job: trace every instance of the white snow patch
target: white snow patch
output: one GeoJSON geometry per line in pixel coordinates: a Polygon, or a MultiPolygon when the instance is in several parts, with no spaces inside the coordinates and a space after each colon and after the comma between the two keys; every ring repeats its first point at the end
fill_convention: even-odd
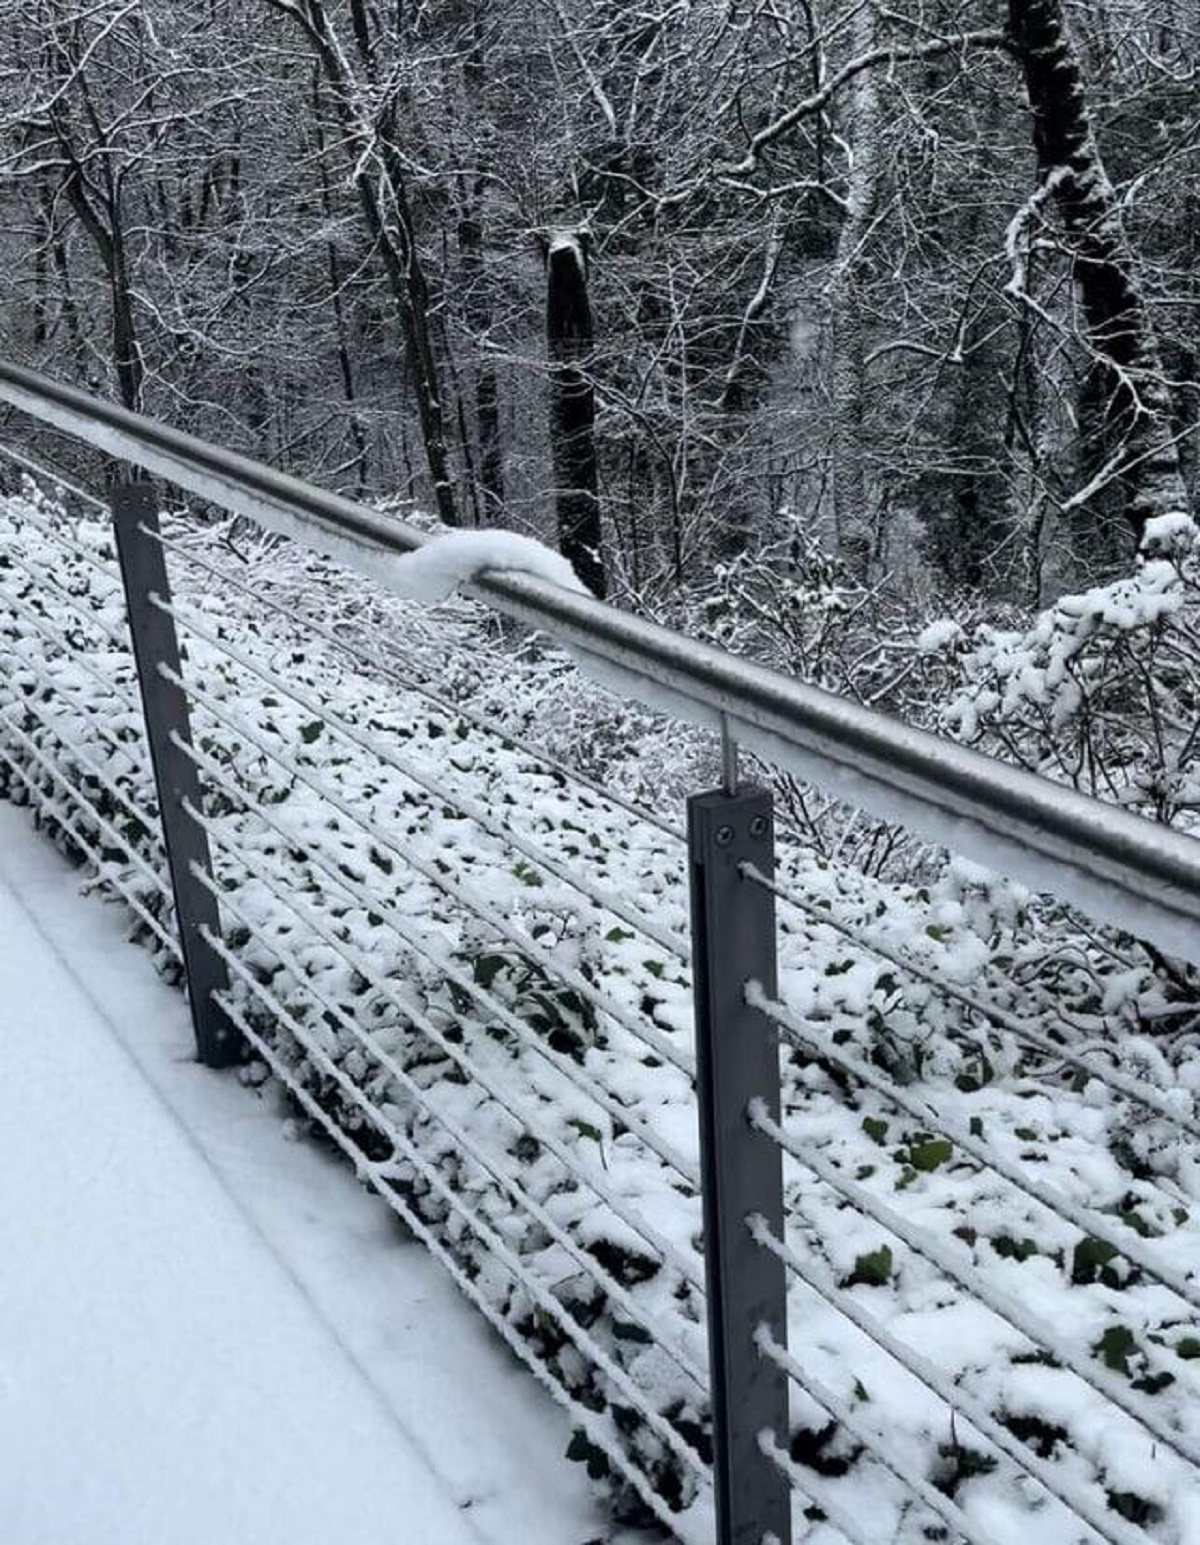
{"type": "Polygon", "coordinates": [[[923,654],[933,654],[960,640],[963,636],[963,627],[957,622],[947,617],[930,623],[919,635],[916,642],[918,651],[923,654]]]}
{"type": "Polygon", "coordinates": [[[1196,543],[1199,534],[1193,519],[1181,510],[1152,518],[1145,523],[1140,546],[1142,553],[1152,556],[1189,552],[1196,543]]]}
{"type": "Polygon", "coordinates": [[[534,538],[504,530],[486,529],[467,531],[447,531],[428,540],[418,550],[392,559],[388,566],[388,586],[402,597],[427,603],[440,602],[485,573],[514,571],[529,574],[580,594],[589,594],[566,559],[534,538]]]}

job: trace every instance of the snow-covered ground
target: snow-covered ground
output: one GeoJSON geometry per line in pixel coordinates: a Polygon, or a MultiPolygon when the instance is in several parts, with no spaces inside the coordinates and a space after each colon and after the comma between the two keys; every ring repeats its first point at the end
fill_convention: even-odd
{"type": "MultiPolygon", "coordinates": [[[[464,1289],[574,1410],[573,1453],[604,1482],[610,1458],[648,1484],[680,1540],[709,1545],[712,1509],[703,1474],[707,1425],[690,1052],[686,850],[669,829],[551,769],[519,740],[548,733],[590,749],[596,762],[660,773],[662,798],[710,775],[676,724],[639,737],[570,664],[547,650],[500,650],[470,610],[411,607],[286,547],[212,567],[213,533],[178,526],[176,605],[188,640],[187,666],[235,996],[278,1075],[310,1100],[292,1128],[341,1139],[459,1273],[464,1289]],[[396,676],[346,652],[353,639],[397,644],[396,676]],[[428,695],[406,681],[406,657],[434,662],[428,695]]],[[[971,864],[922,861],[910,884],[893,884],[781,840],[780,985],[785,1023],[783,1114],[791,1271],[792,1425],[797,1540],[915,1545],[954,1530],[989,1545],[1200,1544],[1199,1170],[1200,1048],[1193,1033],[1159,1035],[1185,1009],[1133,940],[1096,932],[971,864]]],[[[124,892],[142,912],[123,919],[169,973],[152,794],[107,527],[14,499],[0,523],[0,786],[84,864],[79,877],[98,896],[124,892]]],[[[241,1128],[228,1101],[209,1128],[218,1154],[241,1128]]],[[[558,1515],[557,1545],[592,1535],[558,1515]]],[[[327,1279],[334,1296],[348,1290],[337,1259],[327,1279]]]]}
{"type": "Polygon", "coordinates": [[[566,1462],[567,1423],[505,1353],[422,1248],[398,1239],[392,1217],[311,1145],[287,1142],[276,1111],[228,1078],[197,1067],[182,997],[159,981],[144,953],[124,943],[116,917],[78,896],[78,875],[30,829],[27,814],[0,804],[0,1255],[0,1539],[7,1545],[211,1545],[219,1540],[244,1545],[502,1545],[573,1545],[607,1536],[578,1466],[566,1462]]]}

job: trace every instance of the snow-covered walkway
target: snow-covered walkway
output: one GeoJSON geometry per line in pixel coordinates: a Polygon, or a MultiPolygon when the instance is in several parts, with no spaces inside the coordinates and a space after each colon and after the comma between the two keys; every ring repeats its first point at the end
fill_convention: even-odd
{"type": "Polygon", "coordinates": [[[491,1338],[438,1269],[339,1168],[306,1145],[287,1142],[278,1112],[229,1077],[207,1073],[192,1062],[182,998],[155,979],[142,952],[121,943],[112,912],[75,895],[77,878],[29,827],[27,814],[0,804],[0,1539],[7,1545],[406,1545],[581,1544],[605,1533],[578,1468],[563,1460],[567,1427],[491,1338]]]}

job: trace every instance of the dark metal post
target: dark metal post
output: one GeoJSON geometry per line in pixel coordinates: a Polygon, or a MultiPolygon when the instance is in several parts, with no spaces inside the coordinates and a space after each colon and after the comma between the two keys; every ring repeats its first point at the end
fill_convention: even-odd
{"type": "Polygon", "coordinates": [[[781,1545],[790,1545],[791,1487],[760,1447],[759,1435],[768,1428],[785,1448],[788,1441],[788,1386],[786,1376],[758,1352],[754,1333],[765,1323],[778,1345],[786,1345],[786,1277],[784,1264],[751,1238],[746,1218],[760,1214],[777,1238],[783,1236],[782,1157],[778,1147],[749,1123],[748,1106],[760,1098],[775,1121],[780,1117],[779,1037],[767,1017],[745,1003],[745,982],[756,979],[770,996],[776,992],[775,914],[773,894],[740,875],[739,865],[749,862],[768,877],[774,873],[772,798],[766,789],[745,786],[735,793],[716,791],[689,800],[688,815],[697,1065],[718,1545],[758,1545],[772,1533],[781,1545]]]}
{"type": "Polygon", "coordinates": [[[155,538],[159,528],[154,489],[148,481],[116,485],[112,498],[113,522],[173,893],[192,1018],[200,1061],[211,1067],[227,1067],[240,1059],[240,1037],[212,995],[229,987],[225,963],[203,936],[204,927],[221,937],[219,910],[215,896],[193,873],[193,864],[211,877],[212,869],[207,835],[183,809],[185,799],[200,809],[201,795],[197,767],[172,740],[172,731],[190,747],[191,733],[186,694],[161,674],[160,665],[180,675],[180,659],[174,620],[150,601],[152,595],[170,604],[164,548],[155,538]]]}

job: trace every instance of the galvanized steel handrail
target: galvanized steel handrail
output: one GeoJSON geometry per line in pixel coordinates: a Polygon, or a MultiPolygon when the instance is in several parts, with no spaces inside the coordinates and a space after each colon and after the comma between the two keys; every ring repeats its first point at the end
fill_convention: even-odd
{"type": "MultiPolygon", "coordinates": [[[[1200,960],[1200,842],[934,735],[531,575],[489,572],[470,587],[478,597],[579,652],[599,676],[642,702],[726,728],[745,746],[885,819],[893,820],[1041,890],[1051,890],[1093,916],[1154,940],[1173,953],[1200,960]]],[[[244,457],[0,359],[0,399],[108,455],[135,463],[220,507],[315,546],[387,583],[385,558],[412,552],[427,539],[415,528],[244,457]]]]}

